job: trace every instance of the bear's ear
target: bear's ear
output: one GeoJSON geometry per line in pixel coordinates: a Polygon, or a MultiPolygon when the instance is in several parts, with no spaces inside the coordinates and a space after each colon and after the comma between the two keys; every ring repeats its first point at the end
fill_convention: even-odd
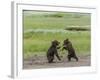
{"type": "Polygon", "coordinates": [[[66,40],[67,41],[69,41],[68,37],[66,40]]]}
{"type": "Polygon", "coordinates": [[[56,42],[54,41],[50,42],[53,44],[56,42]]]}
{"type": "Polygon", "coordinates": [[[55,41],[51,41],[51,44],[55,43],[53,42],[55,41]]]}
{"type": "Polygon", "coordinates": [[[55,43],[55,40],[54,40],[52,41],[51,42],[51,43],[55,43]]]}
{"type": "Polygon", "coordinates": [[[59,42],[57,40],[53,40],[52,43],[53,44],[59,42]]]}
{"type": "Polygon", "coordinates": [[[56,46],[56,42],[54,41],[52,41],[52,45],[55,46],[56,46]]]}

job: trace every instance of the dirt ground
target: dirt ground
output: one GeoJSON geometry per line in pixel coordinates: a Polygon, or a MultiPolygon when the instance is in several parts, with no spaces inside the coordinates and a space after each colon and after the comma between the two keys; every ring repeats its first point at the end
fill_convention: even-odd
{"type": "Polygon", "coordinates": [[[28,58],[23,60],[24,61],[23,64],[23,68],[26,69],[35,69],[46,68],[50,68],[63,67],[75,67],[86,66],[90,66],[91,64],[91,60],[90,56],[78,56],[79,60],[77,63],[73,58],[70,63],[69,61],[68,63],[67,57],[66,56],[61,58],[62,60],[61,61],[57,60],[56,56],[54,62],[55,63],[48,63],[46,56],[41,55],[41,56],[34,55],[36,56],[32,56],[28,58]]]}

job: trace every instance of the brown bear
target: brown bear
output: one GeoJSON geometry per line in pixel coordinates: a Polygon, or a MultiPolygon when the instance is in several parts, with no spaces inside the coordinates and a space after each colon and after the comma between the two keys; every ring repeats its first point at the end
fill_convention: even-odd
{"type": "Polygon", "coordinates": [[[47,52],[47,55],[48,63],[52,63],[54,59],[55,54],[59,61],[60,60],[61,60],[58,54],[57,48],[58,50],[60,48],[59,45],[61,43],[56,40],[55,40],[53,41],[52,41],[51,45],[47,52]]]}
{"type": "Polygon", "coordinates": [[[75,50],[72,45],[71,41],[68,40],[70,39],[67,39],[63,41],[63,46],[62,50],[64,50],[64,49],[68,51],[68,55],[67,58],[68,56],[68,61],[71,61],[71,58],[77,59],[75,60],[78,61],[78,57],[76,55],[75,50]]]}

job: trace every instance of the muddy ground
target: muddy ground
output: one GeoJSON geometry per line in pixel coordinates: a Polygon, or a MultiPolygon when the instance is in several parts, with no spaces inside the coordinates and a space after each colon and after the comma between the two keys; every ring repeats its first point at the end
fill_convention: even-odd
{"type": "Polygon", "coordinates": [[[86,66],[90,66],[91,64],[91,60],[89,55],[85,56],[78,56],[79,60],[77,63],[73,58],[71,62],[68,62],[66,55],[64,58],[63,56],[61,61],[57,60],[56,56],[54,62],[55,63],[48,63],[46,56],[40,55],[42,56],[35,56],[37,55],[29,57],[28,58],[23,60],[24,61],[23,64],[24,62],[23,67],[25,69],[33,69],[46,68],[50,68],[63,67],[75,67],[86,66]]]}

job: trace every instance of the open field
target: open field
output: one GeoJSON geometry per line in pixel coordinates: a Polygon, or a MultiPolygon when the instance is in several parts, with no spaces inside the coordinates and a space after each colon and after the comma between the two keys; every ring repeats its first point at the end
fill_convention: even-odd
{"type": "Polygon", "coordinates": [[[55,12],[45,12],[41,11],[35,12],[37,11],[23,11],[23,30],[24,28],[23,35],[23,45],[24,63],[24,67],[25,69],[29,68],[29,69],[33,68],[54,67],[59,67],[84,66],[89,66],[91,62],[90,63],[91,51],[91,19],[90,14],[82,13],[73,13],[55,12]],[[55,59],[56,60],[55,62],[57,63],[49,64],[47,63],[46,54],[47,51],[50,46],[52,41],[55,40],[61,41],[60,42],[60,46],[62,47],[63,42],[66,38],[70,38],[68,39],[72,42],[74,49],[75,47],[76,52],[80,59],[79,62],[72,61],[71,63],[69,62],[67,62],[66,55],[67,57],[67,52],[65,51],[58,50],[59,54],[62,58],[64,60],[60,61],[60,62],[55,59]]]}
{"type": "Polygon", "coordinates": [[[91,22],[89,21],[91,21],[90,14],[78,13],[71,13],[57,12],[47,12],[49,13],[45,12],[42,12],[30,11],[30,15],[29,13],[26,13],[29,11],[24,11],[24,16],[23,17],[24,21],[23,25],[24,23],[24,30],[33,29],[63,29],[63,30],[67,28],[67,27],[74,26],[78,26],[82,27],[87,26],[89,28],[91,27],[86,25],[90,25],[91,22]]]}
{"type": "Polygon", "coordinates": [[[45,52],[44,56],[45,54],[46,56],[46,53],[51,44],[51,41],[56,39],[56,40],[60,41],[61,44],[60,44],[62,47],[63,41],[64,39],[69,38],[73,44],[73,45],[75,48],[77,53],[79,54],[84,52],[83,56],[84,54],[85,56],[85,51],[86,53],[90,51],[90,45],[91,47],[90,42],[90,32],[87,31],[83,32],[85,31],[81,32],[83,31],[79,32],[71,32],[71,31],[67,33],[40,33],[42,32],[38,33],[40,32],[36,33],[26,33],[24,37],[24,54],[25,52],[24,56],[26,57],[27,56],[31,56],[31,54],[34,54],[36,52],[40,53],[36,55],[40,55],[42,53],[40,52],[45,52]]]}

